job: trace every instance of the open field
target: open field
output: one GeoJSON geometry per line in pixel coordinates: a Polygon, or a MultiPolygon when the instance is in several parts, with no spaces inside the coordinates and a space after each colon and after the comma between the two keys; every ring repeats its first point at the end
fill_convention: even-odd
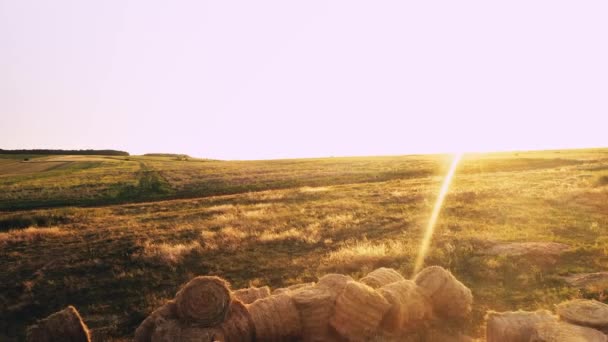
{"type": "MultiPolygon", "coordinates": [[[[27,324],[67,305],[76,305],[98,340],[128,338],[142,319],[165,299],[172,297],[181,284],[197,274],[215,274],[230,280],[234,288],[255,284],[275,287],[314,280],[321,274],[338,270],[358,277],[377,266],[390,266],[410,275],[421,238],[451,156],[436,155],[255,161],[176,160],[170,157],[32,156],[0,156],[0,341],[18,340],[27,324]]],[[[607,301],[607,292],[570,288],[562,277],[580,273],[608,270],[608,149],[466,155],[459,166],[444,205],[426,264],[437,264],[448,268],[472,290],[476,301],[472,320],[465,323],[471,336],[482,335],[482,319],[486,310],[551,308],[555,303],[578,296],[607,301]],[[514,254],[495,252],[504,242],[554,242],[568,245],[561,253],[514,254]]]]}

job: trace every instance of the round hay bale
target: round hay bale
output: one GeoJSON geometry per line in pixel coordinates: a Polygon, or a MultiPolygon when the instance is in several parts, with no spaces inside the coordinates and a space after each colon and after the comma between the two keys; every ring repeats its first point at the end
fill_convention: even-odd
{"type": "Polygon", "coordinates": [[[380,323],[385,313],[389,310],[390,306],[387,300],[375,290],[367,285],[353,281],[349,281],[341,294],[337,297],[335,305],[334,313],[330,320],[330,324],[334,327],[339,334],[351,341],[365,341],[375,334],[380,323]]]}
{"type": "Polygon", "coordinates": [[[320,342],[329,340],[329,320],[333,312],[334,305],[334,301],[331,294],[327,288],[309,286],[301,288],[293,292],[292,298],[299,313],[302,326],[302,340],[305,342],[320,342]]]}
{"type": "Polygon", "coordinates": [[[431,328],[433,329],[428,329],[425,333],[424,341],[459,342],[474,342],[473,338],[472,338],[461,333],[438,328],[431,328]]]}
{"type": "Polygon", "coordinates": [[[228,342],[223,335],[221,330],[216,328],[208,328],[192,326],[187,323],[179,321],[178,319],[168,319],[160,318],[157,322],[151,337],[151,342],[214,342],[218,341],[223,342],[228,342]]]}
{"type": "Polygon", "coordinates": [[[603,330],[608,329],[608,305],[598,301],[594,300],[577,299],[575,300],[567,301],[559,304],[556,308],[556,312],[561,319],[574,324],[596,328],[603,330]]]}
{"type": "Polygon", "coordinates": [[[288,294],[291,292],[288,288],[279,288],[272,291],[271,295],[288,294]]]}
{"type": "Polygon", "coordinates": [[[135,342],[150,342],[152,334],[154,330],[158,320],[162,318],[169,319],[176,318],[177,314],[177,309],[174,301],[170,301],[158,308],[149,315],[138,327],[135,332],[134,339],[135,342]]]}
{"type": "Polygon", "coordinates": [[[432,266],[424,269],[416,275],[414,280],[419,287],[421,292],[430,298],[434,312],[442,316],[450,318],[465,318],[471,313],[472,309],[473,296],[469,288],[456,279],[450,272],[443,268],[438,266],[432,266]]]}
{"type": "Polygon", "coordinates": [[[297,340],[301,337],[302,329],[298,311],[291,297],[286,294],[279,294],[258,300],[246,306],[248,310],[255,328],[255,333],[256,341],[275,342],[285,342],[297,340]]]}
{"type": "Polygon", "coordinates": [[[233,301],[229,309],[228,314],[226,319],[219,327],[225,340],[231,342],[249,342],[253,341],[255,334],[255,327],[251,317],[245,305],[239,301],[233,301]]]}
{"type": "Polygon", "coordinates": [[[381,321],[380,327],[387,336],[402,334],[406,330],[418,329],[426,322],[432,320],[432,306],[428,297],[421,293],[417,285],[412,280],[402,280],[381,287],[378,291],[390,304],[390,308],[381,321]]]}
{"type": "Polygon", "coordinates": [[[224,280],[218,277],[208,276],[200,276],[193,279],[178,291],[175,298],[178,316],[185,321],[194,322],[203,327],[212,327],[221,323],[225,318],[232,299],[228,283],[224,280]]]}
{"type": "Polygon", "coordinates": [[[371,272],[364,277],[360,279],[360,282],[365,284],[371,287],[376,289],[388,284],[404,280],[406,279],[403,276],[393,269],[391,268],[386,268],[382,267],[375,270],[371,272]]]}
{"type": "Polygon", "coordinates": [[[284,294],[288,294],[289,295],[294,291],[301,289],[301,288],[314,286],[316,284],[313,282],[309,283],[305,283],[292,285],[285,288],[279,288],[272,291],[272,295],[284,294]]]}
{"type": "Polygon", "coordinates": [[[600,292],[608,288],[608,272],[597,272],[591,273],[576,274],[563,278],[567,283],[572,286],[594,292],[600,292]]]}
{"type": "Polygon", "coordinates": [[[341,294],[344,289],[349,281],[354,281],[352,277],[346,275],[338,274],[326,274],[317,281],[316,287],[322,287],[328,289],[334,298],[341,294]]]}
{"type": "Polygon", "coordinates": [[[379,332],[378,334],[371,337],[367,342],[428,342],[426,341],[433,342],[448,342],[441,339],[427,339],[426,331],[414,331],[412,332],[406,333],[395,336],[393,335],[387,335],[383,332],[379,332]]]}
{"type": "Polygon", "coordinates": [[[233,297],[239,300],[245,304],[249,304],[253,302],[258,299],[265,298],[270,296],[270,289],[267,285],[263,287],[251,287],[243,289],[238,290],[233,292],[233,297]]]}
{"type": "Polygon", "coordinates": [[[88,329],[77,310],[72,306],[68,306],[67,308],[52,314],[45,318],[39,321],[34,325],[28,328],[26,334],[26,342],[89,342],[90,336],[88,329]]]}
{"type": "Polygon", "coordinates": [[[491,311],[486,314],[486,338],[487,342],[512,342],[529,341],[535,329],[535,326],[540,323],[557,321],[557,317],[547,310],[541,310],[533,312],[520,311],[512,312],[493,312],[491,311]]]}
{"type": "Polygon", "coordinates": [[[608,337],[600,331],[587,327],[579,326],[564,322],[554,321],[552,322],[542,322],[537,324],[533,333],[529,341],[532,342],[608,342],[608,337]]]}
{"type": "Polygon", "coordinates": [[[293,292],[302,288],[309,287],[311,287],[315,285],[315,282],[308,282],[310,283],[305,283],[295,284],[287,287],[287,289],[293,292]]]}

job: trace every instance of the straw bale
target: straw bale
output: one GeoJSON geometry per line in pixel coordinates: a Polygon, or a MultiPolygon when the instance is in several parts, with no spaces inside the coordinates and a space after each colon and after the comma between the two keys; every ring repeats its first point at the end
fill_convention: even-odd
{"type": "Polygon", "coordinates": [[[537,324],[529,342],[607,342],[608,340],[607,336],[598,330],[587,327],[579,326],[568,323],[566,322],[555,321],[551,322],[542,322],[537,324]]]}
{"type": "Polygon", "coordinates": [[[608,305],[595,300],[575,299],[576,300],[567,301],[557,305],[556,312],[561,319],[574,324],[596,328],[603,330],[608,330],[608,305]]]}
{"type": "Polygon", "coordinates": [[[487,342],[513,342],[528,341],[535,330],[535,326],[539,323],[556,321],[557,317],[547,310],[540,310],[533,312],[520,311],[510,312],[488,312],[486,316],[486,336],[487,342]]]}
{"type": "Polygon", "coordinates": [[[375,290],[367,285],[353,281],[349,281],[342,292],[337,298],[333,315],[330,320],[330,324],[334,327],[339,334],[351,341],[364,341],[370,338],[377,333],[377,329],[385,313],[389,310],[390,306],[387,300],[375,290]]]}
{"type": "Polygon", "coordinates": [[[273,290],[271,294],[271,295],[288,294],[291,292],[288,288],[278,288],[274,290],[273,290]]]}
{"type": "Polygon", "coordinates": [[[588,291],[599,292],[604,290],[608,288],[608,272],[597,272],[593,273],[585,273],[572,275],[564,278],[565,281],[572,286],[588,290],[588,291]]]}
{"type": "Polygon", "coordinates": [[[428,297],[421,292],[416,284],[410,280],[402,280],[381,287],[378,291],[389,303],[390,307],[389,311],[385,314],[380,326],[383,331],[390,336],[400,334],[407,330],[418,329],[425,323],[432,319],[432,306],[428,297]]]}
{"type": "Polygon", "coordinates": [[[217,342],[228,342],[223,335],[221,329],[194,326],[189,323],[184,322],[177,319],[168,319],[160,318],[157,323],[151,337],[151,342],[217,342]]]}
{"type": "Polygon", "coordinates": [[[432,266],[424,269],[416,275],[414,280],[419,287],[421,292],[430,298],[434,312],[442,316],[450,318],[464,318],[471,314],[473,298],[470,289],[455,278],[450,272],[443,268],[438,266],[432,266]]]}
{"type": "Polygon", "coordinates": [[[90,342],[90,335],[88,329],[77,310],[73,306],[69,306],[61,311],[56,312],[32,325],[26,330],[26,342],[90,342]]]}
{"type": "Polygon", "coordinates": [[[302,288],[309,287],[311,287],[315,285],[315,282],[307,282],[309,283],[305,283],[295,284],[287,287],[287,289],[293,292],[302,288]]]}
{"type": "Polygon", "coordinates": [[[152,334],[154,330],[158,320],[162,318],[169,319],[176,318],[177,314],[177,310],[176,305],[174,301],[170,301],[158,308],[149,315],[139,326],[135,331],[134,340],[136,342],[150,342],[152,334]]]}
{"type": "Polygon", "coordinates": [[[250,314],[255,330],[256,341],[273,342],[286,342],[299,340],[301,336],[302,330],[299,314],[291,297],[286,294],[279,294],[258,300],[246,306],[250,314]]]}
{"type": "Polygon", "coordinates": [[[437,328],[427,329],[423,341],[438,342],[473,342],[474,340],[470,337],[458,332],[448,331],[444,329],[437,328]]]}
{"type": "Polygon", "coordinates": [[[253,302],[258,299],[265,298],[270,296],[270,289],[267,285],[263,287],[251,287],[243,289],[238,290],[233,292],[233,297],[239,300],[245,304],[249,304],[253,302]]]}
{"type": "Polygon", "coordinates": [[[231,303],[226,320],[225,320],[219,327],[226,342],[249,342],[253,341],[255,334],[255,327],[250,314],[245,305],[239,301],[237,299],[231,303]]]}
{"type": "Polygon", "coordinates": [[[196,323],[202,327],[213,327],[224,321],[232,299],[228,283],[224,280],[218,277],[208,276],[200,276],[193,279],[178,291],[175,298],[178,316],[183,320],[196,323]]]}
{"type": "Polygon", "coordinates": [[[302,340],[305,342],[316,342],[327,341],[329,338],[329,320],[333,312],[334,302],[332,295],[327,288],[319,287],[315,287],[308,286],[299,289],[293,292],[292,297],[300,315],[300,319],[302,326],[302,340]]]}
{"type": "Polygon", "coordinates": [[[272,291],[272,295],[285,294],[291,295],[292,293],[293,292],[302,288],[315,286],[313,285],[315,285],[315,282],[305,283],[296,284],[289,286],[285,288],[278,288],[272,291]]]}
{"type": "Polygon", "coordinates": [[[359,281],[371,287],[376,289],[388,284],[400,281],[405,280],[401,274],[391,268],[386,268],[382,267],[375,270],[371,272],[364,277],[359,281]]]}
{"type": "Polygon", "coordinates": [[[349,281],[353,281],[353,278],[349,276],[340,274],[326,274],[317,281],[316,287],[322,287],[328,289],[334,298],[341,294],[344,289],[349,281]]]}

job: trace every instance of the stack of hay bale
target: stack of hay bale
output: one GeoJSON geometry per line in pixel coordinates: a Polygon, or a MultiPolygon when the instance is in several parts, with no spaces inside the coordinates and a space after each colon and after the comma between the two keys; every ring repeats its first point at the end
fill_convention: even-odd
{"type": "Polygon", "coordinates": [[[135,342],[206,341],[246,342],[250,341],[275,342],[302,341],[306,342],[337,341],[427,341],[429,335],[421,334],[433,322],[466,318],[471,311],[472,299],[471,291],[454,277],[450,272],[440,267],[429,267],[420,272],[413,280],[407,280],[393,269],[379,268],[357,281],[346,275],[330,274],[321,277],[317,283],[300,284],[271,291],[268,287],[243,289],[232,292],[228,283],[220,278],[203,276],[194,278],[179,291],[174,299],[158,309],[142,322],[135,333],[135,342]]]}
{"type": "MultiPolygon", "coordinates": [[[[314,283],[300,284],[271,291],[269,287],[254,287],[233,291],[225,280],[217,277],[202,276],[194,278],[179,290],[174,298],[153,312],[140,324],[135,333],[135,342],[216,342],[286,342],[290,341],[319,342],[367,341],[382,342],[461,342],[473,340],[455,331],[446,331],[443,327],[459,323],[468,317],[472,309],[472,293],[447,270],[433,265],[421,271],[411,280],[407,280],[394,270],[386,268],[377,269],[357,281],[347,275],[327,274],[314,283]]],[[[546,310],[531,312],[489,312],[486,317],[486,342],[608,342],[608,305],[594,300],[577,299],[559,304],[556,308],[556,314],[546,310]]],[[[76,309],[71,306],[39,321],[27,329],[27,342],[90,341],[90,334],[76,309]]]]}
{"type": "Polygon", "coordinates": [[[556,308],[557,316],[546,310],[531,312],[522,311],[510,312],[489,312],[486,317],[486,336],[487,342],[518,342],[522,341],[539,342],[566,342],[570,341],[593,342],[608,342],[608,305],[594,300],[576,299],[559,304],[556,308]]]}

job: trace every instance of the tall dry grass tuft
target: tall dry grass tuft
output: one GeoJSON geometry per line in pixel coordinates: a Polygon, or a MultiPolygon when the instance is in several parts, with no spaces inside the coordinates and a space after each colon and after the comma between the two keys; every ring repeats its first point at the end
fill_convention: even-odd
{"type": "Polygon", "coordinates": [[[218,231],[206,231],[201,232],[201,244],[204,250],[218,250],[233,251],[239,248],[245,240],[249,238],[249,233],[235,228],[231,226],[227,226],[218,231]]]}
{"type": "Polygon", "coordinates": [[[406,260],[415,255],[415,248],[411,241],[397,240],[382,242],[371,242],[366,239],[357,241],[348,242],[337,250],[328,254],[322,261],[322,269],[327,270],[332,270],[345,273],[356,271],[367,268],[372,269],[378,266],[406,260]]]}
{"type": "Polygon", "coordinates": [[[11,243],[23,242],[30,243],[36,241],[41,240],[48,237],[54,237],[66,235],[68,232],[60,228],[56,227],[43,228],[33,227],[28,228],[11,230],[7,232],[0,232],[0,246],[5,245],[11,243]]]}
{"type": "Polygon", "coordinates": [[[188,255],[202,248],[198,242],[193,242],[186,244],[182,243],[174,244],[145,242],[143,245],[143,250],[134,256],[139,259],[172,266],[179,264],[188,255]]]}
{"type": "Polygon", "coordinates": [[[318,231],[311,231],[304,229],[300,230],[293,228],[281,231],[265,231],[261,233],[257,234],[256,239],[261,242],[285,241],[288,240],[295,241],[299,241],[307,243],[315,243],[319,241],[320,237],[318,231]]]}

